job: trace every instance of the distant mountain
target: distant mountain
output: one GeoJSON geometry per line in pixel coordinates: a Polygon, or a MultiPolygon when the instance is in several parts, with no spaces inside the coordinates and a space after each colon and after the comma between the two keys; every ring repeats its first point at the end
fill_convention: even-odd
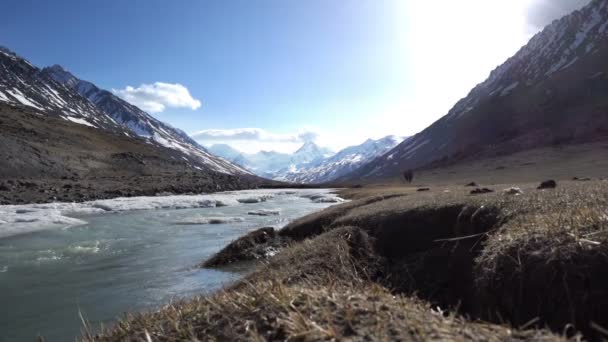
{"type": "Polygon", "coordinates": [[[306,142],[303,146],[299,148],[296,152],[292,154],[291,159],[291,164],[296,167],[304,165],[308,165],[317,163],[330,156],[334,154],[330,149],[320,147],[313,142],[306,142]]]}
{"type": "Polygon", "coordinates": [[[259,175],[277,180],[300,183],[319,183],[331,181],[352,171],[386,152],[403,140],[395,136],[388,136],[378,140],[369,139],[360,145],[346,148],[335,154],[326,148],[322,148],[312,142],[308,142],[291,155],[275,152],[262,151],[255,154],[244,154],[228,145],[220,144],[211,146],[208,150],[259,175]]]}
{"type": "Polygon", "coordinates": [[[243,153],[233,148],[227,144],[216,144],[206,149],[213,154],[221,157],[229,161],[234,163],[235,160],[239,160],[243,157],[243,153]]]}
{"type": "Polygon", "coordinates": [[[130,104],[106,90],[100,89],[91,82],[80,80],[59,65],[55,65],[43,69],[40,73],[43,77],[53,80],[76,92],[87,99],[115,122],[137,136],[151,140],[161,145],[184,153],[186,159],[202,164],[216,171],[231,174],[247,173],[247,171],[211,154],[182,131],[156,119],[137,107],[130,104]]]}
{"type": "Polygon", "coordinates": [[[348,147],[329,157],[318,161],[313,165],[308,164],[299,169],[291,170],[274,178],[276,179],[299,183],[320,183],[332,181],[351,172],[382,155],[400,143],[404,139],[394,136],[388,136],[381,139],[375,140],[369,139],[360,145],[348,147]]]}
{"type": "Polygon", "coordinates": [[[294,169],[315,163],[332,154],[331,150],[317,146],[314,142],[306,142],[302,147],[292,154],[282,153],[274,151],[263,151],[253,154],[248,154],[242,153],[226,144],[217,144],[208,148],[209,151],[231,162],[243,167],[260,176],[272,179],[279,178],[282,174],[294,169]]]}
{"type": "Polygon", "coordinates": [[[586,7],[554,22],[537,34],[516,54],[492,72],[487,80],[477,86],[444,116],[422,132],[405,141],[386,154],[346,176],[342,180],[376,179],[398,175],[402,170],[436,166],[459,162],[472,158],[480,158],[506,154],[537,147],[576,143],[608,138],[608,0],[594,0],[586,7]]]}

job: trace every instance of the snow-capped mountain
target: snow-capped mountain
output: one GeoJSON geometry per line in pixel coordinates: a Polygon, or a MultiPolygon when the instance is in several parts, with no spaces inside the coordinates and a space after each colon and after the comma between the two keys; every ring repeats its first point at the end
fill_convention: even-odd
{"type": "Polygon", "coordinates": [[[438,166],[461,161],[467,158],[480,158],[499,155],[537,147],[589,141],[608,138],[608,0],[594,0],[584,8],[552,23],[534,37],[511,58],[492,72],[487,80],[477,86],[444,116],[429,127],[396,147],[388,153],[347,176],[344,180],[391,177],[399,174],[402,170],[438,166]]]}
{"type": "Polygon", "coordinates": [[[122,127],[114,120],[78,94],[62,86],[47,76],[26,60],[20,57],[6,48],[0,46],[0,101],[17,106],[26,106],[48,115],[58,116],[66,120],[93,127],[119,132],[123,131],[122,127]]]}
{"type": "Polygon", "coordinates": [[[100,89],[90,82],[80,80],[59,66],[55,66],[41,70],[6,48],[0,47],[0,101],[13,106],[25,106],[42,114],[54,116],[76,123],[125,135],[133,138],[140,137],[152,144],[169,148],[178,152],[177,157],[198,169],[211,170],[229,174],[248,174],[246,170],[209,153],[183,132],[157,120],[138,108],[129,104],[107,91],[100,89]]]}
{"type": "Polygon", "coordinates": [[[262,151],[255,154],[244,154],[228,145],[222,144],[214,145],[209,148],[210,151],[246,168],[259,175],[277,180],[299,183],[316,183],[329,182],[354,170],[386,152],[401,142],[401,138],[394,136],[388,136],[378,140],[369,139],[360,145],[348,147],[333,155],[329,149],[320,147],[312,142],[308,142],[291,155],[275,152],[262,151]]]}
{"type": "Polygon", "coordinates": [[[233,163],[241,166],[260,176],[272,179],[283,179],[283,175],[291,171],[308,166],[315,165],[322,160],[333,154],[330,149],[320,147],[313,142],[307,142],[293,154],[282,153],[274,151],[263,151],[253,154],[248,154],[242,153],[228,145],[224,144],[217,144],[208,148],[209,151],[233,163]]]}
{"type": "Polygon", "coordinates": [[[320,183],[332,181],[355,170],[390,150],[400,143],[403,139],[396,136],[388,136],[377,140],[369,139],[360,145],[348,147],[340,151],[334,155],[323,159],[312,165],[308,164],[300,169],[292,170],[277,177],[274,179],[300,183],[320,183]]]}
{"type": "Polygon", "coordinates": [[[292,154],[291,159],[292,166],[313,165],[334,154],[330,149],[326,148],[320,147],[312,141],[307,142],[294,153],[292,154]]]}

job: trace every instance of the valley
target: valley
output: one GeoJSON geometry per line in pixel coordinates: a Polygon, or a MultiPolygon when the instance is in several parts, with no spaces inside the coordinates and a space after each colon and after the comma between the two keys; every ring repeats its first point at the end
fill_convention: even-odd
{"type": "Polygon", "coordinates": [[[145,21],[105,37],[110,50],[98,48],[89,61],[73,50],[48,53],[48,44],[25,50],[18,40],[10,41],[45,66],[39,67],[7,47],[0,47],[0,303],[11,309],[0,312],[0,342],[33,340],[126,341],[393,341],[602,341],[608,339],[608,75],[608,0],[565,2],[537,13],[521,3],[491,2],[442,4],[445,14],[416,10],[405,26],[397,15],[414,4],[353,1],[354,11],[336,11],[304,1],[298,11],[261,0],[266,5],[237,12],[242,6],[196,2],[189,8],[120,4],[131,11],[112,11],[112,16],[145,21]],[[462,69],[477,76],[475,68],[501,55],[493,50],[526,40],[523,46],[464,92],[462,69]],[[467,95],[453,102],[453,88],[467,95]],[[440,113],[428,114],[444,102],[450,102],[440,113]],[[313,6],[308,16],[295,18],[307,6],[313,6]],[[452,74],[452,59],[464,62],[452,74]],[[535,26],[532,17],[541,13],[543,21],[535,26]],[[160,16],[148,21],[146,10],[160,16]],[[152,35],[154,22],[164,24],[152,35]]]}

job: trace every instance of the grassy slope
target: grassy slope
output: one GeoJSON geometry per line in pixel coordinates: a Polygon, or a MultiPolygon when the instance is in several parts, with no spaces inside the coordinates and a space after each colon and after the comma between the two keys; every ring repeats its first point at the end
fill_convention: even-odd
{"type": "Polygon", "coordinates": [[[588,337],[599,338],[599,327],[608,325],[608,278],[604,275],[608,262],[608,181],[590,182],[560,182],[557,189],[539,191],[532,183],[516,184],[524,190],[522,195],[506,195],[499,191],[515,184],[494,185],[497,193],[475,196],[469,195],[470,188],[462,186],[437,186],[424,193],[405,187],[379,187],[345,190],[343,194],[355,200],[295,221],[277,234],[288,247],[241,282],[213,296],[174,304],[154,313],[140,314],[127,318],[101,336],[86,336],[86,340],[107,341],[142,338],[150,333],[153,340],[208,339],[316,340],[346,337],[357,340],[380,339],[426,340],[431,339],[467,340],[562,339],[543,330],[533,330],[548,326],[560,334],[565,331],[572,333],[574,328],[565,329],[570,322],[588,337]],[[482,321],[498,323],[503,322],[535,329],[523,331],[482,321]],[[431,309],[436,306],[451,310],[452,314],[443,315],[431,309]],[[474,318],[468,321],[454,312],[474,318]]]}

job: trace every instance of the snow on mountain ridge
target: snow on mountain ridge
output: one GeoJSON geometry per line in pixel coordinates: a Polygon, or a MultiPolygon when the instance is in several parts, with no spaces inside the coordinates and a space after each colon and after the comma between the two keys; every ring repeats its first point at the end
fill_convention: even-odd
{"type": "Polygon", "coordinates": [[[120,124],[138,136],[149,139],[164,146],[181,152],[187,155],[186,159],[191,163],[201,162],[216,171],[231,174],[245,174],[250,172],[244,169],[211,154],[182,131],[158,120],[137,107],[121,99],[110,92],[99,88],[90,82],[79,79],[59,65],[54,65],[43,69],[43,72],[56,81],[74,90],[94,104],[120,124]]]}
{"type": "Polygon", "coordinates": [[[378,140],[369,139],[357,146],[348,147],[334,154],[327,149],[310,142],[305,143],[302,147],[292,154],[285,154],[272,151],[261,151],[255,154],[244,154],[226,144],[212,145],[209,150],[262,176],[281,181],[304,183],[318,183],[331,181],[359,167],[367,162],[391,149],[402,140],[395,136],[388,136],[378,140]]]}

